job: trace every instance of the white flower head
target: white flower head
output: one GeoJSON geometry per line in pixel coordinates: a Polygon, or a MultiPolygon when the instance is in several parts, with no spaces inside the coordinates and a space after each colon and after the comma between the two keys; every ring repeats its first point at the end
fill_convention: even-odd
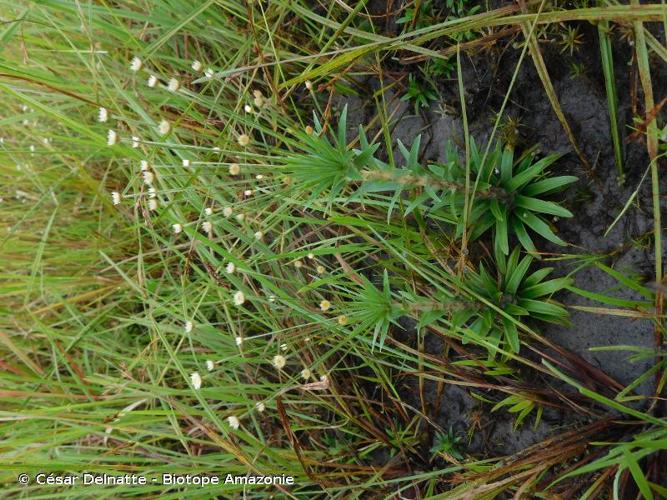
{"type": "Polygon", "coordinates": [[[237,336],[236,338],[235,336],[235,341],[236,345],[240,347],[243,343],[244,341],[243,337],[239,336],[237,336]]]}
{"type": "Polygon", "coordinates": [[[252,107],[250,105],[246,104],[244,107],[244,111],[247,113],[252,113],[253,111],[252,107]]]}
{"type": "Polygon", "coordinates": [[[189,159],[183,159],[182,162],[182,166],[187,168],[191,166],[191,160],[189,159]]]}
{"type": "Polygon", "coordinates": [[[229,166],[229,173],[230,175],[235,176],[239,174],[241,170],[240,164],[234,163],[229,166]]]}
{"type": "Polygon", "coordinates": [[[207,68],[205,71],[205,76],[208,78],[210,78],[214,76],[214,70],[211,68],[207,68]]]}
{"type": "Polygon", "coordinates": [[[305,380],[307,380],[311,378],[312,374],[311,370],[307,368],[306,368],[301,371],[301,377],[305,380]]]}
{"type": "Polygon", "coordinates": [[[229,425],[232,429],[236,430],[240,427],[240,423],[239,419],[235,416],[230,416],[226,419],[229,425]]]}
{"type": "Polygon", "coordinates": [[[154,75],[150,75],[147,81],[147,86],[150,88],[155,88],[158,82],[158,80],[156,76],[154,75]]]}
{"type": "Polygon", "coordinates": [[[205,365],[206,363],[206,368],[209,372],[214,370],[215,366],[215,363],[211,360],[206,360],[205,365]]]}
{"type": "Polygon", "coordinates": [[[256,240],[261,241],[263,238],[263,233],[262,231],[258,231],[254,233],[254,236],[256,240]]]}
{"type": "Polygon", "coordinates": [[[140,138],[136,136],[133,136],[132,139],[132,148],[139,148],[140,144],[140,138]]]}
{"type": "Polygon", "coordinates": [[[203,64],[198,60],[194,60],[191,66],[193,71],[198,72],[200,72],[203,68],[203,64]]]}
{"type": "Polygon", "coordinates": [[[230,217],[233,213],[233,208],[228,206],[223,209],[223,215],[226,217],[230,217]]]}
{"type": "Polygon", "coordinates": [[[178,223],[176,223],[172,225],[172,227],[174,234],[179,234],[183,231],[183,227],[182,224],[178,223]]]}
{"type": "Polygon", "coordinates": [[[311,81],[307,80],[305,83],[305,86],[307,90],[311,91],[313,89],[313,85],[311,81]]]}
{"type": "Polygon", "coordinates": [[[238,138],[237,140],[239,145],[243,147],[245,147],[249,145],[251,141],[250,137],[246,134],[241,134],[238,138]]]}
{"type": "Polygon", "coordinates": [[[168,83],[167,89],[172,92],[177,92],[180,88],[180,81],[175,78],[171,78],[168,83]]]}
{"type": "Polygon", "coordinates": [[[100,107],[98,111],[98,121],[102,123],[108,121],[108,112],[106,108],[104,107],[100,107]]]}
{"type": "Polygon", "coordinates": [[[288,347],[287,343],[283,343],[280,345],[280,349],[284,352],[287,352],[288,348],[288,347]]]}
{"type": "Polygon", "coordinates": [[[160,121],[158,128],[159,133],[164,136],[165,135],[166,135],[170,132],[171,128],[171,126],[169,122],[168,121],[164,119],[160,121]]]}
{"type": "Polygon", "coordinates": [[[202,384],[202,380],[200,374],[197,372],[193,372],[190,376],[191,383],[193,387],[195,390],[199,390],[201,388],[202,384]]]}
{"type": "Polygon", "coordinates": [[[142,173],[143,180],[146,185],[151,185],[154,181],[154,173],[149,170],[143,170],[142,173]]]}
{"type": "Polygon", "coordinates": [[[325,299],[321,301],[319,305],[322,312],[324,312],[330,309],[331,307],[331,302],[325,299]]]}
{"type": "Polygon", "coordinates": [[[286,364],[286,358],[279,354],[273,357],[272,362],[273,366],[277,369],[283,369],[286,364]]]}
{"type": "Polygon", "coordinates": [[[253,195],[254,193],[254,191],[250,189],[244,191],[244,196],[249,197],[253,195]]]}
{"type": "Polygon", "coordinates": [[[320,265],[319,264],[316,268],[316,272],[319,274],[324,274],[326,270],[324,266],[320,265]]]}
{"type": "Polygon", "coordinates": [[[202,223],[202,229],[208,234],[210,234],[212,231],[212,223],[208,221],[206,221],[202,223]]]}
{"type": "Polygon", "coordinates": [[[235,218],[236,218],[237,222],[242,223],[244,221],[245,217],[245,215],[241,213],[242,214],[237,214],[235,218]]]}
{"type": "Polygon", "coordinates": [[[316,257],[315,256],[312,252],[310,253],[308,253],[307,256],[308,259],[312,260],[316,257]]]}
{"type": "Polygon", "coordinates": [[[151,198],[150,200],[149,198],[148,204],[149,210],[154,211],[156,211],[158,207],[158,203],[157,199],[151,198]]]}
{"type": "Polygon", "coordinates": [[[226,273],[231,274],[233,274],[234,273],[236,268],[234,263],[233,262],[229,262],[226,267],[226,273]]]}
{"type": "Polygon", "coordinates": [[[115,191],[111,193],[113,205],[119,205],[121,202],[121,194],[118,192],[115,191]]]}
{"type": "Polygon", "coordinates": [[[264,412],[266,408],[265,404],[262,402],[257,402],[255,405],[255,407],[259,413],[264,412]]]}
{"type": "Polygon", "coordinates": [[[256,90],[252,93],[254,94],[254,98],[253,103],[257,108],[262,108],[265,104],[265,99],[263,95],[260,90],[256,90]]]}
{"type": "Polygon", "coordinates": [[[157,190],[152,186],[150,186],[148,190],[149,197],[152,198],[157,198],[157,190]]]}
{"type": "Polygon", "coordinates": [[[210,207],[206,207],[205,210],[205,215],[210,216],[213,214],[213,209],[210,207]]]}
{"type": "Polygon", "coordinates": [[[244,304],[245,300],[245,296],[243,292],[242,291],[238,291],[234,294],[233,299],[233,301],[236,306],[240,306],[244,304]]]}
{"type": "Polygon", "coordinates": [[[255,177],[256,181],[257,179],[258,181],[263,179],[265,177],[261,174],[257,174],[255,177]]]}
{"type": "Polygon", "coordinates": [[[137,72],[141,70],[143,66],[143,62],[142,61],[139,57],[135,56],[131,61],[130,66],[130,70],[134,72],[137,72]]]}
{"type": "Polygon", "coordinates": [[[294,262],[294,266],[298,269],[303,267],[303,264],[301,260],[297,260],[294,262]]]}
{"type": "Polygon", "coordinates": [[[145,172],[149,170],[149,164],[147,160],[141,160],[140,163],[140,170],[143,172],[145,172]]]}
{"type": "Polygon", "coordinates": [[[107,145],[110,146],[116,145],[118,142],[118,137],[117,133],[113,130],[109,128],[107,135],[107,145]]]}
{"type": "Polygon", "coordinates": [[[184,329],[185,333],[191,333],[193,329],[193,325],[192,321],[188,321],[190,320],[186,321],[184,325],[184,329]]]}

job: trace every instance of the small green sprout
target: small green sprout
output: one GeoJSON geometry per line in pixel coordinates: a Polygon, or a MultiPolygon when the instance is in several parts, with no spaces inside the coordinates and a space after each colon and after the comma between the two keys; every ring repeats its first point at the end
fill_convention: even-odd
{"type": "Polygon", "coordinates": [[[430,450],[433,457],[440,455],[451,457],[458,461],[465,459],[459,448],[462,438],[454,433],[450,425],[450,427],[447,433],[437,433],[434,439],[434,443],[430,450]]]}

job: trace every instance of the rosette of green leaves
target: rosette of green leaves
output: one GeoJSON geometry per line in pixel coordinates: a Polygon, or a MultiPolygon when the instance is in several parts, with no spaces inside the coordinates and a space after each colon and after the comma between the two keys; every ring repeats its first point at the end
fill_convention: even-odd
{"type": "MultiPolygon", "coordinates": [[[[529,274],[529,269],[533,261],[532,255],[526,255],[520,259],[520,247],[516,247],[508,257],[501,253],[497,253],[495,262],[496,277],[481,263],[477,272],[470,271],[465,274],[465,283],[474,295],[487,301],[512,318],[519,319],[526,317],[551,323],[567,324],[569,315],[566,309],[559,303],[552,299],[552,295],[571,284],[571,278],[564,277],[545,280],[553,269],[546,267],[529,274]]],[[[499,313],[496,309],[488,307],[458,318],[467,323],[468,336],[464,340],[471,341],[473,336],[485,340],[491,351],[500,346],[506,350],[516,353],[520,349],[519,333],[515,322],[499,313]]]]}
{"type": "MultiPolygon", "coordinates": [[[[561,155],[550,155],[537,160],[532,150],[515,160],[512,147],[497,148],[484,159],[480,151],[473,142],[471,147],[469,192],[459,189],[451,190],[447,198],[437,208],[447,205],[451,213],[458,220],[457,235],[462,235],[464,222],[470,229],[470,239],[474,240],[493,228],[495,250],[507,255],[509,251],[509,236],[512,232],[528,252],[537,252],[529,230],[556,244],[567,245],[564,241],[556,235],[545,216],[572,217],[572,213],[557,203],[543,199],[560,191],[578,179],[573,176],[563,176],[549,177],[548,169],[561,155]],[[472,201],[469,216],[464,217],[466,195],[472,201]]],[[[457,158],[438,168],[442,178],[459,185],[466,183],[466,169],[457,158]]],[[[456,155],[450,147],[448,155],[456,155]]]]}
{"type": "Polygon", "coordinates": [[[313,133],[309,135],[304,133],[302,137],[302,151],[287,157],[283,170],[305,189],[311,202],[324,195],[328,198],[330,206],[349,183],[362,180],[361,173],[364,168],[375,165],[374,155],[379,145],[368,143],[365,138],[360,149],[348,148],[346,139],[347,121],[347,106],[341,114],[335,134],[326,133],[316,116],[314,120],[315,125],[313,133]]]}

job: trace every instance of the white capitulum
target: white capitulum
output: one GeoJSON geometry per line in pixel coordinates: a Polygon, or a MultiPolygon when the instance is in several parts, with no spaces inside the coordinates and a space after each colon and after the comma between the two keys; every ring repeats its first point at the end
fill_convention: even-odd
{"type": "Polygon", "coordinates": [[[207,221],[206,221],[202,223],[202,228],[204,231],[205,232],[209,234],[212,232],[212,226],[211,222],[207,221]]]}
{"type": "Polygon", "coordinates": [[[143,66],[143,62],[140,58],[135,56],[132,60],[130,64],[130,70],[134,72],[137,72],[141,70],[143,66]]]}
{"type": "Polygon", "coordinates": [[[150,185],[154,182],[154,175],[151,171],[147,170],[146,170],[142,172],[142,174],[143,180],[145,184],[150,185]]]}
{"type": "Polygon", "coordinates": [[[138,148],[140,145],[140,138],[136,136],[133,136],[132,139],[132,148],[138,148]]]}
{"type": "Polygon", "coordinates": [[[176,223],[172,225],[172,226],[174,234],[179,234],[183,231],[183,227],[182,224],[178,223],[176,223]]]}
{"type": "Polygon", "coordinates": [[[168,89],[169,91],[174,92],[178,91],[180,87],[180,82],[175,78],[171,78],[168,83],[168,89]]]}
{"type": "Polygon", "coordinates": [[[121,202],[121,196],[119,192],[113,191],[115,192],[111,192],[113,205],[119,205],[121,202]]]}
{"type": "Polygon", "coordinates": [[[286,358],[281,355],[277,355],[273,357],[272,363],[276,369],[281,369],[285,366],[286,362],[286,358]]]}
{"type": "Polygon", "coordinates": [[[108,112],[106,108],[100,106],[98,116],[98,121],[101,122],[107,122],[108,118],[108,112]]]}
{"type": "Polygon", "coordinates": [[[233,300],[235,305],[240,306],[245,302],[245,296],[243,292],[242,291],[238,291],[233,295],[233,300]]]}
{"type": "Polygon", "coordinates": [[[226,272],[229,274],[231,274],[235,272],[235,265],[233,262],[229,262],[226,267],[226,272]]]}
{"type": "Polygon", "coordinates": [[[147,81],[147,86],[150,88],[155,88],[158,82],[158,80],[156,76],[154,75],[150,75],[147,81]]]}
{"type": "Polygon", "coordinates": [[[118,142],[118,136],[117,134],[114,130],[110,129],[108,130],[107,139],[107,145],[110,146],[116,145],[118,142]]]}
{"type": "Polygon", "coordinates": [[[198,372],[194,372],[190,375],[191,383],[192,385],[195,390],[199,390],[201,388],[202,384],[202,380],[200,375],[198,372]]]}
{"type": "Polygon", "coordinates": [[[206,360],[206,367],[208,371],[213,371],[213,370],[215,367],[215,363],[211,360],[206,360]]]}
{"type": "Polygon", "coordinates": [[[230,416],[226,419],[229,425],[232,429],[236,430],[240,427],[240,423],[239,419],[235,416],[230,416]]]}
{"type": "Polygon", "coordinates": [[[191,68],[192,66],[193,71],[198,72],[199,72],[202,70],[203,66],[201,62],[197,60],[193,60],[191,68]]]}
{"type": "Polygon", "coordinates": [[[186,321],[184,327],[185,333],[189,333],[192,332],[193,328],[193,324],[192,321],[186,321]]]}
{"type": "Polygon", "coordinates": [[[190,167],[191,165],[191,160],[187,159],[183,159],[182,162],[182,166],[185,167],[190,167]]]}
{"type": "Polygon", "coordinates": [[[166,135],[170,132],[171,128],[170,124],[167,120],[163,120],[159,122],[158,130],[161,135],[166,135]]]}

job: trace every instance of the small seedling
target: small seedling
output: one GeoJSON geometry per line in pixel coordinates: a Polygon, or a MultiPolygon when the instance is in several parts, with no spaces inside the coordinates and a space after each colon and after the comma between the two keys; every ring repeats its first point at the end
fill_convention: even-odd
{"type": "Polygon", "coordinates": [[[402,101],[414,101],[415,114],[420,108],[429,106],[432,102],[437,101],[439,97],[432,84],[426,82],[422,82],[417,79],[414,74],[410,74],[409,77],[408,87],[405,94],[401,98],[402,101]]]}
{"type": "Polygon", "coordinates": [[[458,461],[463,460],[464,458],[463,454],[459,449],[462,439],[461,437],[456,435],[450,426],[449,430],[445,433],[437,433],[435,436],[433,445],[430,450],[433,458],[439,455],[443,455],[446,457],[450,457],[458,461]]]}

